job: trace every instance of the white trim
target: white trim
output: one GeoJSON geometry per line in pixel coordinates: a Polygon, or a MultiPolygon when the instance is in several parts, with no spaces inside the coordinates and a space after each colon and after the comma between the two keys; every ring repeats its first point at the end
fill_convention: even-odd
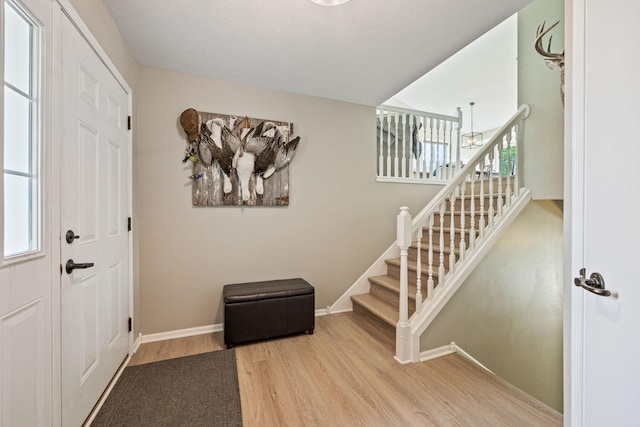
{"type": "Polygon", "coordinates": [[[144,335],[141,335],[141,344],[147,343],[192,336],[223,331],[225,326],[222,322],[218,324],[215,324],[183,329],[144,335]]]}
{"type": "Polygon", "coordinates": [[[377,177],[376,180],[377,182],[390,183],[413,184],[421,184],[436,185],[445,186],[450,181],[445,180],[431,179],[409,178],[383,177],[377,177]]]}
{"type": "Polygon", "coordinates": [[[570,54],[567,59],[565,109],[564,197],[566,201],[564,216],[564,282],[563,309],[564,331],[563,335],[564,409],[564,425],[581,426],[585,423],[584,413],[583,342],[584,326],[583,322],[584,292],[574,292],[571,278],[584,264],[584,234],[585,176],[586,104],[586,15],[587,9],[586,0],[566,0],[565,5],[566,40],[570,43],[567,50],[570,54]]]}
{"type": "Polygon", "coordinates": [[[131,355],[136,354],[139,348],[142,343],[142,335],[143,334],[139,333],[137,338],[135,339],[133,349],[131,353],[130,353],[131,355]]]}
{"type": "Polygon", "coordinates": [[[83,425],[86,426],[90,426],[94,420],[104,403],[117,383],[119,379],[131,360],[129,355],[120,366],[118,370],[112,379],[104,392],[90,413],[87,419],[83,425]]]}
{"type": "Polygon", "coordinates": [[[455,352],[459,354],[478,366],[487,371],[490,373],[495,375],[493,372],[484,365],[477,360],[459,346],[454,342],[450,345],[454,346],[455,352]]]}
{"type": "Polygon", "coordinates": [[[456,353],[465,358],[479,367],[494,375],[496,375],[493,372],[463,349],[454,342],[452,342],[448,345],[443,346],[430,350],[424,351],[419,354],[419,361],[423,362],[431,360],[452,354],[456,353]]]}
{"type": "Polygon", "coordinates": [[[389,248],[360,276],[350,288],[346,290],[344,294],[331,306],[328,309],[330,313],[336,313],[352,311],[353,307],[350,297],[353,295],[361,294],[370,292],[370,283],[368,278],[372,276],[384,275],[387,271],[387,268],[385,260],[391,258],[396,258],[400,256],[400,251],[397,245],[397,242],[393,242],[389,248]]]}
{"type": "Polygon", "coordinates": [[[83,37],[84,37],[100,59],[129,96],[131,96],[132,91],[126,80],[115,65],[111,60],[91,31],[84,22],[80,16],[73,7],[70,0],[56,0],[62,9],[63,13],[66,14],[72,23],[78,30],[83,37]]]}
{"type": "Polygon", "coordinates": [[[419,357],[419,362],[424,362],[438,358],[456,353],[456,347],[454,341],[450,344],[433,349],[420,352],[419,357]]]}
{"type": "Polygon", "coordinates": [[[324,309],[316,309],[315,312],[315,317],[323,316],[331,314],[330,309],[330,307],[328,307],[324,309]]]}
{"type": "MultiPolygon", "coordinates": [[[[134,353],[136,352],[141,344],[179,338],[224,331],[224,323],[219,323],[217,324],[213,324],[196,327],[143,335],[144,334],[139,334],[135,347],[134,353]]],[[[316,317],[337,313],[330,310],[330,306],[325,309],[316,309],[314,315],[316,317]]],[[[352,310],[344,310],[348,312],[352,310]]]]}

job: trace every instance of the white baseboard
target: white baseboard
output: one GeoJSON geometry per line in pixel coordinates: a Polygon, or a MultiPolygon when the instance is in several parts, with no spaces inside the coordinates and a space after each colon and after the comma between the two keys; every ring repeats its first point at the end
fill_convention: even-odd
{"type": "Polygon", "coordinates": [[[492,374],[494,374],[493,372],[464,350],[454,342],[453,342],[448,345],[442,346],[434,349],[421,352],[419,356],[419,361],[423,362],[445,356],[456,353],[467,359],[476,365],[492,374]]]}
{"type": "MultiPolygon", "coordinates": [[[[144,335],[140,334],[136,341],[134,353],[135,353],[140,345],[141,344],[166,340],[186,337],[204,334],[224,331],[224,326],[223,322],[218,324],[215,324],[183,329],[164,332],[144,335]]],[[[316,309],[314,313],[316,317],[336,313],[327,308],[325,309],[316,309]]],[[[343,310],[347,312],[351,310],[343,310]]]]}
{"type": "Polygon", "coordinates": [[[142,333],[139,333],[138,336],[134,342],[134,346],[133,349],[132,354],[135,354],[138,350],[140,346],[142,343],[142,333]]]}
{"type": "Polygon", "coordinates": [[[421,352],[419,356],[419,361],[423,362],[445,356],[456,353],[456,347],[455,343],[451,343],[451,344],[439,347],[434,349],[421,352]]]}
{"type": "Polygon", "coordinates": [[[223,323],[215,324],[183,329],[152,334],[142,335],[142,343],[147,343],[172,339],[204,334],[216,332],[220,332],[224,330],[223,323]]]}
{"type": "Polygon", "coordinates": [[[315,317],[324,316],[330,314],[330,307],[328,307],[324,309],[316,309],[315,312],[315,317]]]}

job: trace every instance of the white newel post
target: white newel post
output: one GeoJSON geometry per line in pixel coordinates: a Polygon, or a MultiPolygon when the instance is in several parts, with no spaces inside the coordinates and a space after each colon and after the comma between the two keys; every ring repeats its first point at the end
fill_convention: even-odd
{"type": "Polygon", "coordinates": [[[411,362],[411,350],[410,329],[408,323],[408,268],[407,264],[408,250],[411,245],[411,231],[412,221],[408,206],[400,207],[400,212],[397,218],[397,243],[400,250],[400,285],[399,308],[399,320],[396,327],[396,360],[403,364],[411,362]]]}

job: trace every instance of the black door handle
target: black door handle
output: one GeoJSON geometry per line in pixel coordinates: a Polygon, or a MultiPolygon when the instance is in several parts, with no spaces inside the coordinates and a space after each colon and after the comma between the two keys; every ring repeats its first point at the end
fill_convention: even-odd
{"type": "Polygon", "coordinates": [[[73,243],[73,241],[80,238],[80,236],[76,235],[75,234],[73,230],[68,230],[66,233],[65,238],[67,243],[69,244],[73,243]]]}
{"type": "Polygon", "coordinates": [[[69,259],[66,264],[66,265],[65,269],[68,274],[72,273],[74,269],[84,269],[89,268],[94,266],[94,263],[76,263],[71,259],[69,259]]]}

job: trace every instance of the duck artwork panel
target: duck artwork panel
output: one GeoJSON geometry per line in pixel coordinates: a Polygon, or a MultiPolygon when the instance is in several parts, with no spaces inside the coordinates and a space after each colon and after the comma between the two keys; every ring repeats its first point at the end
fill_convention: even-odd
{"type": "Polygon", "coordinates": [[[192,163],[192,198],[194,206],[285,206],[289,204],[289,165],[299,145],[300,137],[293,137],[293,124],[286,122],[198,111],[189,107],[181,113],[180,122],[186,138],[186,146],[183,163],[192,163]]]}

